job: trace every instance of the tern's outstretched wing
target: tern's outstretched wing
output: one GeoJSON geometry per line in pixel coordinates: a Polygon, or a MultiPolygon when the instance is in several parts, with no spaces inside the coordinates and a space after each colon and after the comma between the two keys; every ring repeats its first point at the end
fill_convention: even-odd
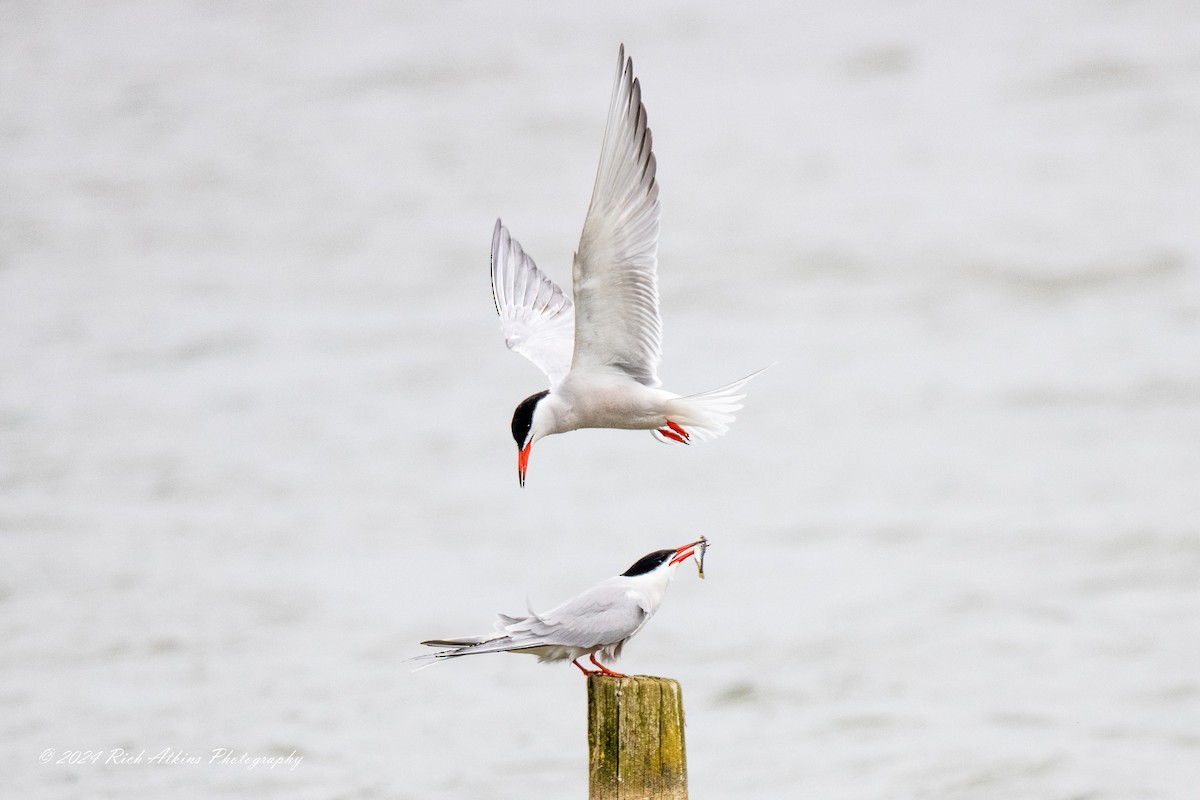
{"type": "Polygon", "coordinates": [[[494,300],[507,346],[530,360],[548,375],[553,386],[570,370],[574,331],[574,312],[571,300],[540,270],[498,219],[493,234],[491,257],[491,275],[494,300]]]}
{"type": "Polygon", "coordinates": [[[658,386],[657,367],[661,357],[661,321],[658,308],[657,275],[657,244],[660,212],[652,141],[638,79],[634,78],[632,59],[626,59],[622,45],[594,189],[574,263],[574,298],[576,306],[574,368],[597,368],[616,367],[646,386],[658,386]]]}

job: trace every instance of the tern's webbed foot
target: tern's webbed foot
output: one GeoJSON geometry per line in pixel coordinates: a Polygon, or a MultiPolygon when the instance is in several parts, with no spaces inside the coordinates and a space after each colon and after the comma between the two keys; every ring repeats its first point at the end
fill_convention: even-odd
{"type": "Polygon", "coordinates": [[[613,671],[606,667],[595,659],[595,654],[591,654],[588,659],[598,668],[597,673],[590,673],[593,674],[602,674],[613,677],[625,678],[627,675],[613,671]]]}
{"type": "Polygon", "coordinates": [[[570,661],[575,666],[586,676],[601,674],[601,670],[588,670],[583,666],[578,663],[577,659],[570,661]]]}
{"type": "Polygon", "coordinates": [[[687,431],[675,422],[668,420],[665,427],[658,429],[658,433],[664,437],[680,443],[686,444],[690,444],[690,436],[687,431]]]}

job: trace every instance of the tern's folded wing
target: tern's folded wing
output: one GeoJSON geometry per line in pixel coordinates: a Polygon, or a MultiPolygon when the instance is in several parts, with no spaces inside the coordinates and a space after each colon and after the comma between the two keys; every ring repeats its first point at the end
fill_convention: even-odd
{"type": "Polygon", "coordinates": [[[587,648],[618,643],[633,635],[644,625],[650,615],[643,602],[622,587],[603,583],[560,606],[525,622],[526,629],[540,639],[550,644],[575,646],[587,648]]]}
{"type": "Polygon", "coordinates": [[[619,368],[646,386],[658,386],[657,367],[661,357],[661,322],[658,307],[657,274],[657,244],[660,214],[655,159],[639,82],[634,78],[632,59],[626,59],[622,45],[593,194],[574,261],[574,295],[576,310],[574,368],[619,368]]]}
{"type": "Polygon", "coordinates": [[[507,347],[530,360],[549,376],[552,385],[557,384],[570,368],[574,333],[574,311],[571,300],[541,271],[498,219],[492,239],[491,272],[493,295],[507,347]]]}

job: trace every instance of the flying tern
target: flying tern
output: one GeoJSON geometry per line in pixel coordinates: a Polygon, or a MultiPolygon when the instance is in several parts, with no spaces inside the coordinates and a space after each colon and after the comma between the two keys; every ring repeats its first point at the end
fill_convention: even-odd
{"type": "Polygon", "coordinates": [[[625,677],[602,664],[597,657],[610,661],[618,658],[626,642],[642,629],[659,608],[677,566],[699,552],[700,565],[709,542],[703,538],[674,549],[657,550],[641,558],[622,574],[605,580],[544,614],[529,610],[525,617],[500,614],[493,633],[481,636],[455,639],[438,639],[421,642],[427,646],[444,648],[440,653],[419,656],[415,659],[434,661],[495,652],[511,652],[537,655],[540,661],[570,661],[586,675],[598,674],[625,677]],[[597,669],[589,670],[578,662],[586,655],[597,669]]]}
{"type": "Polygon", "coordinates": [[[518,449],[519,483],[523,487],[531,448],[539,438],[583,428],[649,429],[660,442],[686,443],[722,436],[742,405],[743,387],[756,373],[719,388],[686,397],[658,388],[662,330],[657,284],[657,250],[660,210],[655,158],[639,81],[621,46],[594,189],[573,264],[573,300],[539,269],[498,218],[494,229],[491,251],[491,277],[494,300],[507,346],[530,360],[549,376],[550,387],[528,397],[516,407],[510,428],[518,449]]]}

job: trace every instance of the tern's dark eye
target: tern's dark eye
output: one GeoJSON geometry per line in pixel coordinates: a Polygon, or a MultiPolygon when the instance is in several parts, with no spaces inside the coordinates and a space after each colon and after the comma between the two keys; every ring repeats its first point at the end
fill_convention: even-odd
{"type": "Polygon", "coordinates": [[[526,398],[517,406],[512,419],[511,428],[513,437],[518,447],[523,447],[531,429],[534,411],[538,403],[549,394],[549,390],[544,390],[526,398]]]}

